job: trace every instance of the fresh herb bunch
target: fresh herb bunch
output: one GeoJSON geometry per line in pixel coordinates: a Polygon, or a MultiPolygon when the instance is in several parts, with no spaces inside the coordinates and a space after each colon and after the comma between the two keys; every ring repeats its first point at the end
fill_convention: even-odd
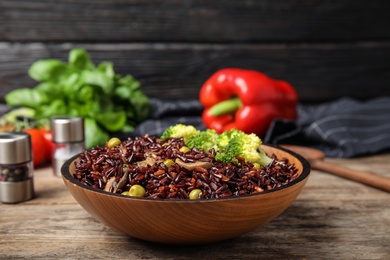
{"type": "Polygon", "coordinates": [[[72,49],[69,54],[68,63],[55,59],[38,60],[29,67],[28,75],[40,83],[33,88],[24,88],[13,90],[5,96],[6,104],[11,107],[22,107],[31,109],[33,118],[37,120],[49,120],[53,116],[63,115],[72,116],[82,116],[85,120],[86,147],[90,148],[97,145],[103,145],[113,133],[128,133],[133,131],[136,125],[148,118],[151,106],[149,98],[142,92],[140,83],[130,75],[123,76],[115,73],[112,62],[102,62],[96,66],[92,62],[88,53],[83,49],[72,49]]]}

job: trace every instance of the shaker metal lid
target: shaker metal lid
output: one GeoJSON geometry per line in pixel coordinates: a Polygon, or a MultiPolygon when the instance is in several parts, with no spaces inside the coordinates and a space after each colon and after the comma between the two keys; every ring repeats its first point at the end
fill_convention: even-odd
{"type": "Polygon", "coordinates": [[[15,164],[24,163],[32,160],[32,151],[31,138],[29,134],[20,132],[2,132],[0,135],[0,164],[15,164]]]}
{"type": "Polygon", "coordinates": [[[51,120],[51,124],[52,138],[53,142],[59,143],[74,142],[79,142],[84,141],[84,121],[82,117],[71,117],[63,116],[61,117],[53,117],[51,120]]]}

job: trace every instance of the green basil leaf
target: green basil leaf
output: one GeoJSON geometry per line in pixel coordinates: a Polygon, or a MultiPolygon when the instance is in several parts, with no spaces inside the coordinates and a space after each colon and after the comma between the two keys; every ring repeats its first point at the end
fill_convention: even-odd
{"type": "Polygon", "coordinates": [[[79,92],[83,84],[83,80],[82,76],[78,73],[74,72],[74,73],[69,74],[60,84],[65,97],[66,96],[69,99],[77,99],[78,95],[79,97],[79,92]]]}
{"type": "Polygon", "coordinates": [[[78,102],[75,100],[68,100],[67,107],[68,109],[67,114],[71,116],[76,116],[85,117],[89,116],[90,112],[90,104],[88,103],[84,103],[78,102]]]}
{"type": "Polygon", "coordinates": [[[113,112],[101,113],[95,116],[95,120],[105,129],[110,132],[116,132],[121,130],[125,124],[127,119],[126,114],[124,111],[117,111],[113,112]]]}
{"type": "Polygon", "coordinates": [[[79,95],[78,93],[77,99],[78,101],[86,103],[90,103],[93,98],[94,100],[95,93],[95,89],[93,86],[87,85],[83,85],[79,90],[79,95]]]}
{"type": "Polygon", "coordinates": [[[121,85],[130,87],[131,88],[138,88],[140,85],[138,81],[132,76],[131,75],[127,75],[122,77],[123,76],[118,75],[118,77],[116,79],[117,85],[121,85]]]}
{"type": "Polygon", "coordinates": [[[32,108],[36,108],[45,104],[49,102],[49,99],[46,93],[35,89],[22,88],[20,89],[16,89],[10,92],[5,96],[5,100],[7,105],[12,107],[15,106],[19,106],[32,108]]]}
{"type": "Polygon", "coordinates": [[[115,100],[110,99],[108,96],[100,95],[98,95],[88,103],[90,103],[90,116],[91,118],[95,118],[100,115],[99,114],[103,113],[105,114],[114,111],[115,111],[116,104],[115,106],[115,100]]]}
{"type": "Polygon", "coordinates": [[[60,79],[64,74],[67,74],[68,68],[67,64],[61,61],[53,59],[48,59],[44,60],[39,60],[32,64],[28,71],[29,76],[37,81],[56,81],[60,79]]]}
{"type": "Polygon", "coordinates": [[[114,72],[113,64],[110,62],[102,62],[98,65],[97,70],[98,70],[102,72],[108,77],[112,79],[114,79],[115,75],[115,70],[114,72]]]}
{"type": "Polygon", "coordinates": [[[139,82],[133,82],[132,85],[125,85],[117,86],[114,91],[114,95],[120,99],[125,100],[130,100],[130,99],[134,92],[138,91],[140,84],[139,82]]]}
{"type": "Polygon", "coordinates": [[[132,108],[133,108],[135,115],[132,119],[137,122],[141,122],[148,118],[150,114],[151,106],[150,101],[147,96],[145,96],[140,90],[138,91],[133,92],[129,100],[132,108]]]}
{"type": "Polygon", "coordinates": [[[63,99],[57,99],[55,100],[54,100],[50,103],[46,105],[41,106],[35,110],[37,114],[36,117],[40,119],[43,118],[51,118],[52,116],[61,115],[66,115],[68,114],[67,107],[63,99]]]}
{"type": "Polygon", "coordinates": [[[40,92],[45,93],[49,100],[55,99],[63,97],[63,92],[61,84],[50,82],[45,82],[38,84],[34,89],[40,92]]]}
{"type": "Polygon", "coordinates": [[[68,61],[70,66],[72,66],[72,68],[76,70],[93,69],[94,67],[93,63],[91,61],[89,54],[83,49],[75,48],[77,49],[72,49],[69,53],[68,61]]]}
{"type": "Polygon", "coordinates": [[[113,79],[109,77],[103,72],[95,70],[96,71],[83,71],[82,73],[83,81],[85,84],[92,85],[100,87],[103,91],[104,93],[109,95],[111,94],[114,87],[114,83],[113,79]]]}
{"type": "Polygon", "coordinates": [[[89,149],[98,145],[101,146],[105,145],[105,143],[109,138],[109,134],[105,131],[98,125],[96,121],[90,118],[84,118],[85,128],[85,144],[87,149],[89,149]]]}

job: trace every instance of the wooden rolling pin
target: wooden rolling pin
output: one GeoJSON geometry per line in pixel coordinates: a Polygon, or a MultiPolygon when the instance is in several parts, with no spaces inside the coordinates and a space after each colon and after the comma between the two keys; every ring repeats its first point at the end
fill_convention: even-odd
{"type": "Polygon", "coordinates": [[[385,191],[390,192],[390,178],[388,177],[377,174],[370,172],[353,169],[323,161],[325,154],[321,151],[311,148],[293,145],[279,145],[284,148],[292,151],[300,155],[310,162],[310,164],[313,169],[319,170],[333,174],[344,178],[368,185],[385,191]]]}

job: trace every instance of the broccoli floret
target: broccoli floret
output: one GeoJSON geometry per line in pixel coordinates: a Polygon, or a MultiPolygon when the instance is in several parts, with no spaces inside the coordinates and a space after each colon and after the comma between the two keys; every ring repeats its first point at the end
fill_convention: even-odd
{"type": "Polygon", "coordinates": [[[178,138],[183,137],[184,141],[186,142],[188,138],[194,135],[196,135],[200,133],[200,131],[195,128],[196,127],[189,125],[177,124],[167,128],[163,133],[161,137],[162,140],[172,137],[178,138]]]}
{"type": "Polygon", "coordinates": [[[214,147],[216,154],[215,159],[226,163],[231,162],[239,162],[236,158],[238,156],[243,158],[247,161],[265,166],[269,165],[271,163],[272,159],[267,156],[261,146],[262,143],[260,138],[254,134],[246,134],[240,130],[234,129],[226,131],[219,135],[215,130],[208,129],[205,131],[199,131],[194,126],[188,125],[179,124],[169,127],[165,130],[161,137],[162,140],[172,137],[178,138],[183,137],[186,145],[190,148],[196,147],[207,152],[214,147]]]}
{"type": "Polygon", "coordinates": [[[217,145],[218,149],[218,151],[216,154],[215,159],[226,163],[231,162],[237,162],[239,161],[235,158],[241,153],[241,142],[239,137],[235,136],[227,140],[227,136],[223,136],[223,138],[221,138],[220,142],[216,142],[220,145],[217,145]]]}
{"type": "Polygon", "coordinates": [[[229,143],[229,142],[233,141],[233,139],[237,134],[241,134],[239,133],[241,132],[236,129],[231,129],[233,130],[223,132],[219,137],[217,141],[217,146],[220,151],[224,150],[229,143]]]}
{"type": "Polygon", "coordinates": [[[186,145],[190,148],[196,147],[206,152],[207,152],[213,148],[216,148],[216,144],[219,137],[218,133],[214,130],[208,129],[207,130],[199,132],[200,133],[191,136],[185,141],[186,145]]]}
{"type": "Polygon", "coordinates": [[[271,164],[271,163],[273,159],[266,155],[265,151],[260,147],[259,146],[258,151],[260,154],[260,161],[258,163],[261,165],[266,166],[270,164],[271,164]]]}
{"type": "Polygon", "coordinates": [[[243,132],[236,129],[232,129],[231,131],[227,131],[221,134],[217,141],[218,151],[215,158],[218,160],[225,162],[237,162],[236,156],[243,157],[244,159],[253,163],[258,163],[264,166],[268,165],[273,159],[269,158],[261,148],[262,143],[260,138],[254,134],[246,134],[243,132]]]}

